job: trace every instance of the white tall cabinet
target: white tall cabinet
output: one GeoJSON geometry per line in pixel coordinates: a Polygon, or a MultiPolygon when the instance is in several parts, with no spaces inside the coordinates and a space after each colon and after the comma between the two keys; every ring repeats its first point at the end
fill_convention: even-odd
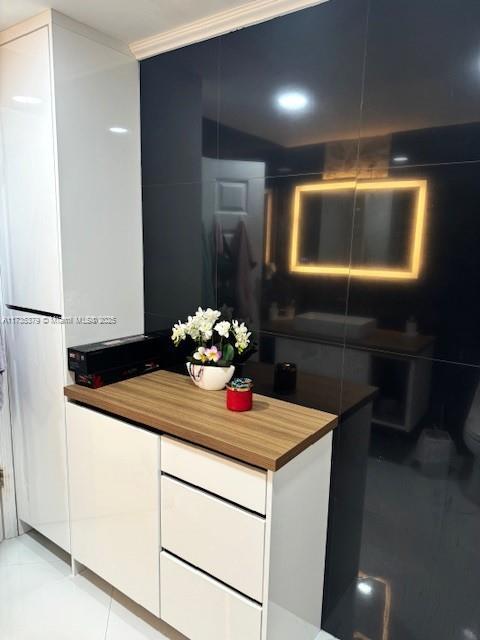
{"type": "Polygon", "coordinates": [[[61,314],[62,308],[60,278],[60,257],[58,247],[58,221],[56,213],[54,134],[54,124],[52,116],[53,100],[50,77],[49,28],[45,26],[29,34],[2,45],[0,50],[1,62],[0,85],[5,196],[6,202],[6,219],[5,234],[8,239],[7,247],[11,268],[5,270],[5,301],[19,306],[61,314]]]}
{"type": "Polygon", "coordinates": [[[4,285],[2,314],[6,320],[7,356],[19,520],[37,529],[65,549],[70,551],[70,540],[66,453],[65,408],[62,387],[71,380],[66,365],[66,347],[143,332],[143,264],[142,249],[138,64],[124,45],[56,12],[48,11],[0,34],[0,154],[1,256],[4,285]]]}

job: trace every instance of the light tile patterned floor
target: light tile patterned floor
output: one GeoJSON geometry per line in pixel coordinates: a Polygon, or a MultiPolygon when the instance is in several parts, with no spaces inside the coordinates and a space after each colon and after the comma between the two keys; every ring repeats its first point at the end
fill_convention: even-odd
{"type": "MultiPolygon", "coordinates": [[[[184,636],[175,631],[124,596],[87,569],[75,577],[71,575],[70,560],[68,556],[37,533],[31,532],[20,537],[0,543],[0,640],[186,640],[184,636]]],[[[333,637],[322,632],[317,640],[328,640],[333,637]]]]}
{"type": "Polygon", "coordinates": [[[74,577],[71,573],[69,557],[38,534],[32,532],[18,538],[0,542],[0,640],[184,640],[184,636],[176,632],[125,597],[88,570],[74,577]]]}

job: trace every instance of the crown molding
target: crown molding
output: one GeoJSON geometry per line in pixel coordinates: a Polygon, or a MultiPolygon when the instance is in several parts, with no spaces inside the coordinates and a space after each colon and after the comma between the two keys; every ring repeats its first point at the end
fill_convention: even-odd
{"type": "Polygon", "coordinates": [[[52,9],[51,12],[53,24],[78,34],[107,47],[129,56],[131,59],[132,55],[128,45],[85,24],[69,17],[64,14],[52,9]]]}
{"type": "Polygon", "coordinates": [[[192,22],[147,38],[130,43],[129,47],[135,57],[140,60],[171,50],[227,33],[308,7],[326,2],[329,0],[255,0],[242,5],[192,22]]]}
{"type": "Polygon", "coordinates": [[[32,17],[14,25],[0,32],[0,46],[7,43],[43,27],[51,25],[52,17],[52,11],[48,9],[32,17]]]}

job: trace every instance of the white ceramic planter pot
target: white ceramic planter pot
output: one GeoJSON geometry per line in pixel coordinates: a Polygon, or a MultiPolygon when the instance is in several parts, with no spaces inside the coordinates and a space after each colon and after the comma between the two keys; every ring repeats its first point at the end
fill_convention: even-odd
{"type": "Polygon", "coordinates": [[[235,368],[233,365],[228,367],[204,366],[190,363],[186,363],[187,370],[192,380],[200,388],[206,390],[220,390],[224,388],[226,384],[230,381],[234,373],[235,368]]]}

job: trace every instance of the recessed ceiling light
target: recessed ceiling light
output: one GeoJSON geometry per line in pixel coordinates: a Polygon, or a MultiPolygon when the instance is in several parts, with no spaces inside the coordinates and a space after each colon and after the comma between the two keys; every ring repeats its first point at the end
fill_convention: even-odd
{"type": "Polygon", "coordinates": [[[12,96],[14,97],[12,99],[16,102],[24,104],[38,104],[42,102],[39,98],[31,96],[27,96],[17,95],[18,96],[12,96]]]}
{"type": "Polygon", "coordinates": [[[373,590],[372,586],[367,583],[363,581],[358,583],[357,587],[360,592],[365,595],[371,595],[371,594],[373,590]]]}
{"type": "Polygon", "coordinates": [[[403,155],[400,155],[393,157],[393,161],[396,163],[404,163],[408,161],[408,157],[403,155]]]}
{"type": "Polygon", "coordinates": [[[110,127],[109,130],[110,132],[118,134],[124,134],[128,132],[128,129],[121,127],[110,127]]]}
{"type": "Polygon", "coordinates": [[[283,91],[277,95],[277,103],[280,108],[286,111],[291,112],[296,112],[304,110],[307,106],[309,101],[308,96],[304,92],[291,90],[289,91],[283,91]]]}

